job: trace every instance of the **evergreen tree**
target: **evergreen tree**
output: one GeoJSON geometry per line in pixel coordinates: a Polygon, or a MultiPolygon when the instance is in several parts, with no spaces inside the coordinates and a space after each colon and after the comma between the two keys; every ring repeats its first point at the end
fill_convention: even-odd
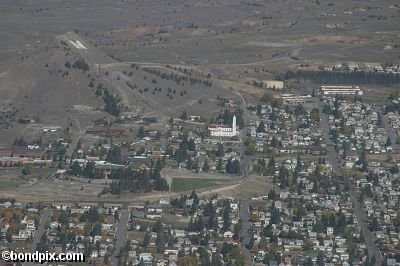
{"type": "Polygon", "coordinates": [[[225,155],[224,148],[223,144],[221,143],[219,143],[218,146],[217,153],[216,151],[216,156],[221,157],[223,157],[225,155]]]}
{"type": "Polygon", "coordinates": [[[80,176],[81,172],[82,172],[82,168],[81,167],[77,161],[75,161],[72,163],[71,170],[73,175],[76,176],[80,176]]]}
{"type": "Polygon", "coordinates": [[[157,232],[157,237],[156,241],[157,251],[159,253],[163,253],[165,249],[165,237],[164,232],[160,231],[161,232],[157,232]]]}
{"type": "Polygon", "coordinates": [[[193,218],[191,217],[189,222],[188,229],[189,232],[193,232],[194,230],[193,218]]]}
{"type": "Polygon", "coordinates": [[[144,237],[142,244],[144,247],[148,247],[148,246],[150,243],[150,234],[147,232],[144,237]]]}
{"type": "Polygon", "coordinates": [[[265,132],[265,125],[263,121],[261,121],[256,130],[258,133],[263,132],[265,132]]]}
{"type": "Polygon", "coordinates": [[[120,98],[117,96],[110,93],[109,92],[107,88],[104,88],[103,91],[102,98],[105,105],[104,108],[105,111],[111,115],[115,116],[119,116],[120,113],[123,106],[122,105],[120,102],[120,98]]]}
{"type": "Polygon", "coordinates": [[[216,168],[216,170],[221,171],[223,166],[222,165],[222,159],[220,158],[219,157],[218,162],[216,168]]]}
{"type": "Polygon", "coordinates": [[[252,250],[254,246],[255,239],[254,238],[254,234],[252,234],[250,238],[249,242],[247,246],[249,250],[252,250]]]}
{"type": "Polygon", "coordinates": [[[219,253],[214,253],[212,256],[211,266],[223,266],[223,264],[220,258],[220,257],[219,253]]]}
{"type": "Polygon", "coordinates": [[[267,174],[270,175],[274,174],[275,172],[275,161],[274,157],[271,157],[271,158],[268,163],[267,168],[267,174]]]}
{"type": "Polygon", "coordinates": [[[193,151],[197,150],[196,149],[196,146],[194,142],[194,139],[192,138],[191,137],[188,141],[187,148],[188,146],[188,150],[193,151]]]}
{"type": "Polygon", "coordinates": [[[386,143],[386,147],[393,145],[392,144],[392,142],[390,136],[388,136],[387,139],[386,143]]]}
{"type": "Polygon", "coordinates": [[[204,224],[203,219],[200,215],[197,219],[196,226],[197,231],[202,232],[204,229],[204,224]]]}
{"type": "Polygon", "coordinates": [[[186,169],[191,170],[193,169],[193,163],[191,158],[189,155],[186,165],[186,169]]]}
{"type": "Polygon", "coordinates": [[[322,252],[319,252],[317,256],[317,260],[316,262],[317,266],[323,266],[325,265],[324,256],[322,252]]]}
{"type": "Polygon", "coordinates": [[[288,184],[287,183],[288,179],[287,181],[288,175],[288,170],[287,170],[282,163],[281,168],[280,168],[278,177],[280,181],[280,188],[282,189],[286,188],[288,184]]]}
{"type": "Polygon", "coordinates": [[[145,130],[143,126],[140,126],[138,131],[137,136],[139,139],[143,139],[145,136],[145,130]]]}
{"type": "Polygon", "coordinates": [[[121,163],[122,159],[121,158],[121,148],[119,146],[113,145],[115,146],[112,146],[108,153],[106,160],[107,161],[111,163],[116,164],[121,163]]]}
{"type": "Polygon", "coordinates": [[[229,229],[231,222],[229,215],[230,213],[230,205],[229,201],[225,201],[223,211],[223,228],[225,231],[229,229]]]}
{"type": "Polygon", "coordinates": [[[183,111],[180,118],[183,120],[187,120],[188,118],[188,116],[186,111],[183,111]]]}
{"type": "Polygon", "coordinates": [[[204,161],[204,163],[202,169],[204,172],[208,172],[210,169],[209,162],[208,164],[208,160],[207,157],[204,161]]]}

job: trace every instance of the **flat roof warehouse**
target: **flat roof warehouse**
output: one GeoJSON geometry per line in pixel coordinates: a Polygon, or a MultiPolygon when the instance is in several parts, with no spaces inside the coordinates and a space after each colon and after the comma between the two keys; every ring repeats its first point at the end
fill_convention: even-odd
{"type": "Polygon", "coordinates": [[[321,93],[325,95],[337,95],[335,94],[344,95],[362,95],[364,94],[362,89],[358,86],[321,86],[321,93]]]}

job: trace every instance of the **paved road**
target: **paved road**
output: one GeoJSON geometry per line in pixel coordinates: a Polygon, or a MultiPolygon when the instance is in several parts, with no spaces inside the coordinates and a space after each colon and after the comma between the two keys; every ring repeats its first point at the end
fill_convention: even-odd
{"type": "Polygon", "coordinates": [[[112,265],[115,266],[119,265],[119,255],[122,247],[126,244],[127,232],[127,227],[130,214],[129,210],[122,210],[121,213],[119,222],[117,228],[116,235],[116,240],[114,252],[111,259],[112,265]]]}
{"type": "Polygon", "coordinates": [[[362,230],[365,240],[367,244],[368,252],[368,254],[372,254],[376,259],[378,261],[383,262],[383,258],[382,258],[381,254],[374,243],[374,238],[366,222],[367,218],[366,214],[357,198],[358,197],[358,193],[357,191],[353,191],[349,194],[351,194],[351,200],[353,204],[355,213],[358,221],[362,230]]]}
{"type": "MultiPolygon", "coordinates": [[[[244,98],[240,93],[239,95],[242,100],[243,119],[244,125],[240,132],[241,136],[241,176],[243,180],[247,180],[249,176],[250,163],[250,156],[245,154],[246,150],[245,142],[247,137],[248,123],[248,112],[246,103],[244,98]]],[[[251,251],[247,249],[247,245],[250,239],[249,231],[250,227],[249,216],[249,204],[248,199],[241,199],[240,202],[239,213],[239,217],[242,223],[241,237],[242,241],[243,250],[248,261],[249,265],[252,265],[252,256],[251,251]]]]}
{"type": "Polygon", "coordinates": [[[338,155],[335,149],[335,145],[331,139],[330,138],[329,134],[330,130],[327,116],[323,114],[323,103],[321,102],[318,104],[321,121],[320,119],[320,126],[324,133],[325,140],[324,142],[327,146],[327,150],[328,156],[332,164],[334,173],[339,176],[341,175],[340,170],[340,164],[338,160],[338,155]],[[336,173],[334,172],[337,171],[336,173]]]}
{"type": "MultiPolygon", "coordinates": [[[[348,191],[354,208],[354,212],[358,222],[362,230],[363,235],[365,239],[369,256],[375,256],[377,261],[382,262],[383,260],[381,254],[375,244],[373,236],[367,225],[366,220],[366,215],[361,205],[358,201],[358,191],[348,191]]],[[[325,138],[325,142],[327,145],[327,149],[328,157],[332,164],[332,168],[333,172],[337,177],[341,175],[340,165],[337,153],[335,149],[334,144],[329,137],[329,130],[328,117],[323,114],[323,102],[318,104],[321,121],[320,122],[321,129],[324,131],[325,138]]],[[[341,185],[341,190],[343,190],[343,185],[341,185]]]]}
{"type": "Polygon", "coordinates": [[[35,252],[38,244],[39,244],[42,237],[47,228],[48,225],[50,221],[51,215],[52,212],[47,208],[46,207],[43,211],[38,227],[38,229],[36,230],[32,245],[32,252],[35,252]]]}
{"type": "Polygon", "coordinates": [[[247,244],[249,243],[250,239],[250,234],[248,233],[251,226],[250,227],[249,216],[249,204],[248,200],[241,200],[240,203],[239,212],[239,216],[242,222],[242,227],[241,234],[243,249],[248,257],[249,260],[251,260],[251,254],[249,250],[247,248],[247,244]]]}
{"type": "Polygon", "coordinates": [[[390,124],[387,117],[383,114],[381,110],[375,110],[378,112],[382,119],[382,125],[386,130],[391,140],[392,144],[393,145],[391,145],[394,151],[399,151],[399,144],[396,143],[398,137],[395,131],[391,125],[390,124]]]}
{"type": "MultiPolygon", "coordinates": [[[[33,253],[36,251],[37,247],[38,243],[39,244],[42,237],[45,232],[50,221],[51,216],[52,212],[47,208],[45,208],[41,216],[38,227],[36,231],[33,239],[31,252],[33,253]]],[[[35,264],[31,262],[26,262],[21,265],[26,266],[41,265],[39,264],[35,264]]]]}
{"type": "Polygon", "coordinates": [[[245,143],[247,135],[248,129],[248,114],[247,105],[244,98],[242,94],[238,93],[242,101],[243,118],[243,122],[244,126],[241,130],[240,132],[241,144],[241,174],[243,179],[247,179],[249,176],[249,162],[250,158],[246,153],[246,148],[245,143]]]}

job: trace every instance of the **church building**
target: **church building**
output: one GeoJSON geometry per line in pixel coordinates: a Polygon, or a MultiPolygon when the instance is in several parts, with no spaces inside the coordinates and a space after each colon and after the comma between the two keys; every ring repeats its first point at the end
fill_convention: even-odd
{"type": "Polygon", "coordinates": [[[234,116],[233,119],[232,123],[232,127],[228,126],[230,125],[211,124],[208,127],[209,132],[210,130],[211,136],[220,137],[233,137],[237,135],[236,120],[236,116],[234,116]]]}

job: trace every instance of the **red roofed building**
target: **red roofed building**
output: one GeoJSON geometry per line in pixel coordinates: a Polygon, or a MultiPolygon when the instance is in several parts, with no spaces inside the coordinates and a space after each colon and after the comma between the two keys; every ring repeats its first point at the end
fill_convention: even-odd
{"type": "Polygon", "coordinates": [[[236,122],[236,116],[234,116],[233,119],[232,123],[232,127],[231,127],[227,125],[211,124],[208,126],[208,130],[210,131],[211,136],[222,137],[233,137],[237,135],[236,122]]]}

